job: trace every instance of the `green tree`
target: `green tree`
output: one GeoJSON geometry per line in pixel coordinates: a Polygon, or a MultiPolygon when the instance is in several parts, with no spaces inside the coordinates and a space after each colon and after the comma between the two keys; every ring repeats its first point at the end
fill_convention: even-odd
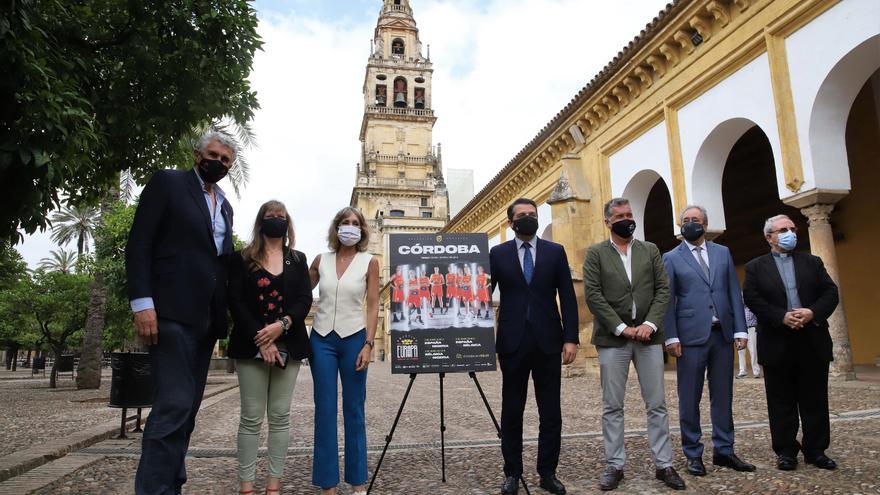
{"type": "Polygon", "coordinates": [[[12,304],[3,294],[11,290],[28,277],[27,266],[18,251],[5,243],[0,245],[0,346],[7,349],[6,370],[13,370],[17,368],[16,356],[20,347],[26,343],[22,338],[22,328],[28,323],[22,319],[21,311],[12,304]]]}
{"type": "Polygon", "coordinates": [[[255,11],[247,0],[176,0],[172,2],[135,2],[127,0],[98,0],[78,3],[59,0],[5,0],[0,11],[0,65],[5,69],[0,84],[0,206],[0,238],[19,239],[19,229],[29,233],[46,228],[46,212],[59,207],[59,197],[68,197],[71,204],[98,204],[118,181],[120,172],[129,169],[135,182],[144,183],[155,170],[191,164],[191,136],[196,128],[225,119],[245,127],[259,105],[247,79],[252,68],[254,52],[261,47],[255,11]]]}
{"type": "Polygon", "coordinates": [[[42,258],[38,265],[39,268],[50,272],[59,272],[67,274],[75,270],[77,262],[76,252],[68,251],[63,248],[58,248],[60,249],[50,251],[50,257],[42,258]]]}
{"type": "Polygon", "coordinates": [[[59,360],[63,352],[77,345],[85,323],[91,278],[86,275],[38,270],[31,279],[26,279],[18,283],[13,289],[5,291],[0,297],[0,307],[7,305],[12,306],[13,312],[18,314],[19,330],[36,327],[40,340],[49,346],[54,356],[55,360],[50,376],[50,387],[55,389],[57,382],[57,372],[59,360]]]}
{"type": "Polygon", "coordinates": [[[81,257],[89,248],[88,244],[94,233],[99,212],[97,208],[89,206],[68,205],[61,210],[54,212],[50,218],[52,229],[51,239],[60,245],[65,245],[73,241],[77,243],[77,255],[81,257]]]}

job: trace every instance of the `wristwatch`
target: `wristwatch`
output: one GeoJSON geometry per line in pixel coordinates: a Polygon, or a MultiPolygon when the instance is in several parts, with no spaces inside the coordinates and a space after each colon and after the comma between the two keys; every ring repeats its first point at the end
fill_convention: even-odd
{"type": "Polygon", "coordinates": [[[281,324],[281,325],[283,332],[287,332],[289,329],[291,325],[291,323],[290,319],[286,316],[285,316],[278,320],[281,324]]]}
{"type": "Polygon", "coordinates": [[[366,341],[365,340],[365,345],[368,345],[372,351],[373,347],[374,349],[374,341],[370,340],[366,341]]]}

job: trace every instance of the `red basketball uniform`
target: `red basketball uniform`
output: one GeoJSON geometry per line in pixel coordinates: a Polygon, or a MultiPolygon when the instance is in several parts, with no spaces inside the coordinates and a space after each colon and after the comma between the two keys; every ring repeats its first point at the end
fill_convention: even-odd
{"type": "Polygon", "coordinates": [[[431,295],[443,298],[443,281],[444,279],[442,274],[436,273],[431,275],[430,279],[431,289],[431,295]]]}
{"type": "Polygon", "coordinates": [[[426,299],[430,299],[429,284],[429,278],[426,276],[421,276],[418,280],[420,292],[420,297],[426,299]]]}
{"type": "Polygon", "coordinates": [[[403,278],[401,274],[395,274],[391,278],[391,282],[393,291],[392,298],[392,302],[397,303],[401,303],[405,301],[405,296],[403,288],[403,278]]]}
{"type": "Polygon", "coordinates": [[[487,283],[488,276],[484,273],[477,275],[477,301],[482,302],[489,302],[489,291],[487,283]]]}
{"type": "Polygon", "coordinates": [[[459,295],[463,301],[471,301],[474,299],[471,286],[471,275],[464,275],[459,277],[458,285],[459,289],[459,295]]]}
{"type": "Polygon", "coordinates": [[[446,277],[446,298],[453,298],[458,297],[456,283],[457,285],[457,275],[454,273],[447,273],[445,277],[446,277]]]}

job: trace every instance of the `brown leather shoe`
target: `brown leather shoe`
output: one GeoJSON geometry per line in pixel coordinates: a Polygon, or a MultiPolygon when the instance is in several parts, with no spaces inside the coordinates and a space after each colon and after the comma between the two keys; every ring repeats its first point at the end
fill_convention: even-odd
{"type": "Polygon", "coordinates": [[[656,469],[656,479],[664,482],[669,488],[676,490],[684,490],[686,486],[683,480],[671,466],[663,469],[656,469]]]}
{"type": "Polygon", "coordinates": [[[600,489],[604,491],[608,491],[616,489],[621,481],[623,480],[624,476],[623,470],[619,470],[609,465],[602,474],[600,478],[600,489]]]}

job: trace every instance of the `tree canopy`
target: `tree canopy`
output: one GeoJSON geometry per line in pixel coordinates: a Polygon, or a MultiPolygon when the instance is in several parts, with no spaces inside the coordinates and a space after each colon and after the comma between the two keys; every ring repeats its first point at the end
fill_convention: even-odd
{"type": "Polygon", "coordinates": [[[193,130],[226,117],[245,126],[259,105],[247,79],[252,67],[254,54],[263,44],[256,31],[257,15],[247,0],[172,0],[164,2],[105,0],[70,2],[59,0],[18,0],[14,2],[2,1],[0,16],[0,61],[5,73],[0,82],[0,194],[0,237],[17,241],[20,229],[28,233],[47,227],[46,212],[58,207],[63,196],[73,204],[96,204],[118,180],[119,172],[129,169],[135,181],[144,182],[155,169],[176,167],[190,162],[193,130]]]}

